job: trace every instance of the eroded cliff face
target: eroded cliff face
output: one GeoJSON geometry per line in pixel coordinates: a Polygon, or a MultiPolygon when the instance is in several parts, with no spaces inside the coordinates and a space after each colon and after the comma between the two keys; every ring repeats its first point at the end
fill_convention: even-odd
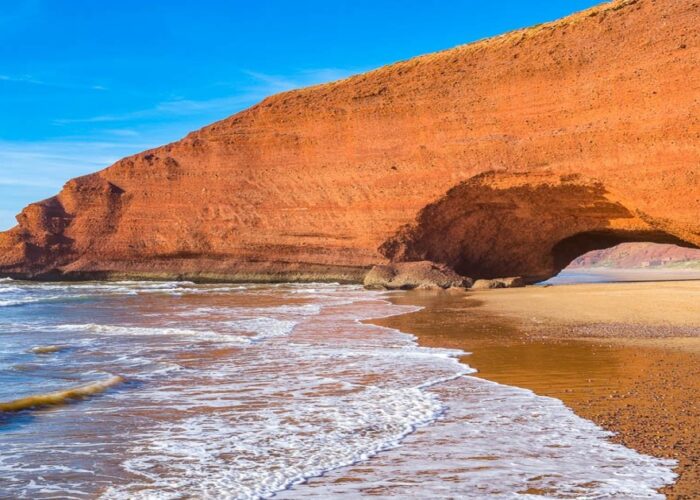
{"type": "Polygon", "coordinates": [[[107,277],[120,275],[255,280],[324,279],[358,281],[371,265],[392,260],[437,260],[475,277],[523,275],[535,280],[549,276],[585,251],[622,241],[650,240],[700,246],[700,4],[691,0],[628,0],[616,2],[549,24],[396,64],[345,80],[274,96],[245,111],[193,133],[177,142],[127,158],[100,172],[68,182],[59,196],[27,207],[18,218],[19,226],[0,236],[0,274],[27,277],[107,277]]]}

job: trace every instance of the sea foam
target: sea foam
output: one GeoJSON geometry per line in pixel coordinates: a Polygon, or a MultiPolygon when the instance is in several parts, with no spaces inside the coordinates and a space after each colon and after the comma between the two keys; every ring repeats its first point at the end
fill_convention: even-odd
{"type": "Polygon", "coordinates": [[[168,283],[125,282],[109,284],[18,285],[25,299],[59,295],[72,307],[17,309],[0,331],[4,350],[0,362],[11,366],[38,361],[31,348],[38,345],[72,346],[56,356],[44,356],[33,371],[13,371],[17,383],[59,388],[40,392],[53,394],[80,373],[83,388],[103,372],[120,373],[129,381],[121,391],[36,414],[30,424],[0,428],[0,490],[13,497],[197,498],[336,497],[356,498],[370,491],[379,496],[430,498],[512,498],[536,492],[559,497],[656,497],[656,489],[673,480],[672,462],[658,460],[610,442],[608,433],[574,414],[559,401],[472,377],[474,370],[459,361],[461,350],[420,347],[413,336],[362,322],[369,319],[416,311],[414,307],[390,305],[383,293],[330,284],[229,287],[168,283]],[[94,309],[70,300],[83,295],[100,299],[94,309]]]}

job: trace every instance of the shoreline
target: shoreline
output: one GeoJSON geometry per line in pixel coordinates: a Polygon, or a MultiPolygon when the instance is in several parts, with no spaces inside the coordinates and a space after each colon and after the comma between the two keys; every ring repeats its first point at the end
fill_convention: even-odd
{"type": "Polygon", "coordinates": [[[420,311],[372,321],[416,336],[421,346],[461,349],[471,353],[460,360],[478,371],[474,376],[504,384],[529,389],[540,395],[557,398],[579,415],[614,433],[613,441],[644,454],[678,460],[676,482],[660,491],[670,498],[693,498],[700,489],[700,322],[700,305],[681,311],[683,300],[700,295],[700,282],[688,283],[667,282],[660,291],[658,282],[628,284],[622,283],[590,284],[500,290],[434,293],[417,291],[392,294],[389,299],[396,304],[420,306],[420,311]],[[631,318],[621,303],[630,302],[643,312],[631,318]],[[590,307],[596,308],[600,301],[610,305],[594,313],[598,321],[590,322],[590,307]],[[560,318],[560,307],[573,301],[579,305],[573,308],[564,307],[565,319],[560,318]],[[666,300],[659,303],[659,294],[664,294],[666,300]],[[508,302],[514,305],[509,309],[503,305],[508,302]],[[530,304],[527,308],[519,309],[521,304],[530,304]]]}

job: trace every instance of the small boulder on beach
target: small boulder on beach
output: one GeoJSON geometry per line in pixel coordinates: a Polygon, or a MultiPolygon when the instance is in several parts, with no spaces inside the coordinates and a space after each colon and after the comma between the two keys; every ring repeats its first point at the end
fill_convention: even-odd
{"type": "Polygon", "coordinates": [[[469,288],[472,284],[472,279],[460,275],[447,265],[428,261],[418,261],[416,262],[405,262],[374,266],[367,274],[364,279],[364,287],[371,289],[386,289],[393,290],[400,289],[404,290],[413,289],[428,289],[469,288]]]}
{"type": "Polygon", "coordinates": [[[508,278],[482,279],[476,280],[471,287],[473,289],[485,289],[508,288],[524,287],[526,283],[521,277],[506,277],[508,278]]]}

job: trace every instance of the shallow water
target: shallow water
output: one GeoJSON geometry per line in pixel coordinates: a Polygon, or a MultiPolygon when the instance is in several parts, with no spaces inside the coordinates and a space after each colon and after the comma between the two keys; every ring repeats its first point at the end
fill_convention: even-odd
{"type": "Polygon", "coordinates": [[[670,464],[608,442],[606,432],[578,417],[557,400],[471,376],[473,370],[458,361],[461,351],[417,346],[413,336],[360,321],[410,312],[416,307],[390,304],[386,294],[337,285],[201,286],[184,283],[37,284],[3,281],[0,285],[0,403],[121,378],[125,381],[65,404],[0,413],[0,498],[233,498],[329,496],[510,497],[526,494],[566,497],[656,497],[655,489],[673,480],[670,464]]]}

